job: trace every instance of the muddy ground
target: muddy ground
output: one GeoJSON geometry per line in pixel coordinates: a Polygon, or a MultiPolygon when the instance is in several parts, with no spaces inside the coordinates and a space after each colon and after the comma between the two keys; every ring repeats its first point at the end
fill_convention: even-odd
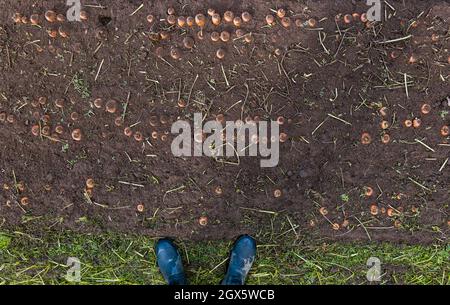
{"type": "Polygon", "coordinates": [[[0,122],[0,228],[30,231],[72,229],[83,233],[109,230],[147,234],[153,236],[168,235],[188,239],[219,239],[247,233],[276,237],[288,234],[347,241],[358,240],[396,241],[415,243],[446,242],[449,230],[450,137],[441,135],[441,127],[450,124],[450,31],[450,4],[446,1],[391,1],[383,7],[383,22],[363,23],[359,18],[346,25],[342,15],[367,12],[368,6],[359,1],[84,1],[88,21],[47,23],[43,15],[48,9],[65,15],[65,1],[9,1],[2,1],[0,28],[0,111],[6,119],[0,122]],[[280,130],[288,135],[288,140],[280,145],[280,162],[276,168],[259,168],[259,158],[175,158],[170,151],[171,125],[177,119],[191,119],[194,112],[201,112],[207,121],[222,113],[228,121],[258,117],[262,120],[286,119],[280,130]],[[249,11],[253,20],[240,26],[246,36],[237,38],[234,25],[225,22],[215,27],[207,14],[208,7],[221,14],[230,9],[237,15],[249,11]],[[167,24],[167,7],[174,7],[176,16],[194,16],[200,12],[208,16],[202,41],[198,36],[199,26],[181,28],[167,24]],[[39,14],[39,25],[15,23],[12,17],[16,12],[28,17],[39,14]],[[230,42],[211,42],[210,32],[231,32],[230,42]],[[292,25],[285,29],[276,14],[278,8],[285,8],[292,25]],[[115,113],[105,111],[106,102],[112,99],[118,102],[115,113]],[[47,31],[60,29],[69,36],[50,38],[47,31]],[[188,50],[182,45],[185,37],[192,37],[196,45],[188,50]],[[71,134],[74,129],[81,129],[82,141],[73,141],[71,134]],[[365,146],[360,139],[365,131],[371,135],[371,143],[365,146]],[[422,122],[417,128],[403,126],[408,119],[422,122]],[[276,24],[268,26],[265,19],[268,14],[275,16],[276,24]],[[180,58],[176,60],[169,55],[172,48],[177,48],[180,58]],[[215,56],[219,47],[226,51],[223,60],[215,56]],[[430,114],[421,113],[423,103],[431,106],[430,114]],[[91,177],[95,188],[87,190],[85,181],[91,177]],[[104,101],[100,109],[93,104],[98,97],[104,101]],[[198,224],[201,216],[207,216],[207,226],[198,224]],[[134,132],[130,138],[123,133],[127,126],[134,132]],[[391,136],[388,144],[380,141],[384,134],[391,136]],[[150,13],[156,18],[152,25],[146,21],[150,13]],[[143,141],[134,140],[135,133],[142,133],[143,141]],[[372,196],[365,195],[368,186],[374,190],[372,196]],[[380,127],[381,121],[387,121],[387,130],[380,127]],[[274,197],[274,190],[281,190],[281,197],[274,197]],[[315,19],[317,24],[311,27],[307,22],[315,19]],[[181,98],[188,107],[179,107],[181,98]],[[218,186],[223,194],[215,193],[218,186]]]}

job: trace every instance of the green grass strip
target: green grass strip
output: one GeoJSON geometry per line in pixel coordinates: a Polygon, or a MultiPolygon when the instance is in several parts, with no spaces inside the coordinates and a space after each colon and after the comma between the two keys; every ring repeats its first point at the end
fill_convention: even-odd
{"type": "MultiPolygon", "coordinates": [[[[371,257],[378,257],[381,262],[382,277],[381,284],[437,284],[446,285],[450,283],[449,266],[450,245],[420,246],[413,246],[386,244],[359,244],[326,243],[315,244],[285,239],[276,244],[259,243],[257,259],[249,277],[248,284],[367,284],[367,260],[371,257]]],[[[68,268],[66,264],[68,257],[77,257],[81,262],[81,284],[164,284],[155,262],[155,254],[153,248],[154,240],[143,236],[119,234],[78,234],[73,232],[49,233],[44,237],[38,238],[22,233],[0,233],[0,284],[72,284],[65,279],[68,268]]],[[[216,284],[220,282],[225,271],[227,258],[232,242],[207,241],[205,242],[182,242],[178,244],[182,253],[190,283],[195,284],[216,284]]]]}

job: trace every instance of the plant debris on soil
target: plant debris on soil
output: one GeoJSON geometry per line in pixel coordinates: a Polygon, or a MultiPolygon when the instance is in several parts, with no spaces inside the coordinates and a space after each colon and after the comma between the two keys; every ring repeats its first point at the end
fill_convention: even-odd
{"type": "Polygon", "coordinates": [[[267,230],[295,236],[308,234],[333,240],[401,241],[411,243],[446,242],[450,227],[449,207],[450,155],[450,4],[446,1],[384,1],[381,23],[364,19],[368,8],[363,1],[126,1],[97,1],[93,4],[84,3],[81,22],[71,22],[63,18],[68,8],[63,1],[6,1],[0,16],[0,193],[0,228],[69,229],[85,232],[109,231],[141,233],[190,239],[218,239],[267,230]],[[206,119],[278,121],[285,140],[280,146],[280,162],[275,168],[261,168],[257,157],[224,158],[196,157],[175,158],[171,152],[171,124],[180,119],[191,121],[196,111],[206,119]]]}

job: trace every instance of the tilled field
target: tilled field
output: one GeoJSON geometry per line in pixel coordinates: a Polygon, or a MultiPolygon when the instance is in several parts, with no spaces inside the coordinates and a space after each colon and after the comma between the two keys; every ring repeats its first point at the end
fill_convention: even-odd
{"type": "Polygon", "coordinates": [[[155,236],[167,235],[189,239],[221,239],[243,233],[311,235],[336,240],[366,240],[419,242],[446,241],[449,230],[450,126],[450,4],[444,1],[390,1],[382,6],[383,22],[366,21],[368,7],[361,1],[97,1],[83,3],[80,23],[67,21],[65,1],[3,1],[0,23],[0,227],[39,230],[68,228],[85,232],[106,231],[140,232],[155,236]],[[171,151],[171,124],[180,119],[191,121],[194,113],[201,113],[205,120],[277,121],[286,137],[280,145],[280,162],[275,168],[261,168],[259,157],[174,157],[171,151]]]}

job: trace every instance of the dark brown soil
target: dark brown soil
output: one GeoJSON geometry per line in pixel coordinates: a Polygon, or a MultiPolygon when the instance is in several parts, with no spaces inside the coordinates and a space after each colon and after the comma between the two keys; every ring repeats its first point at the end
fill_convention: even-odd
{"type": "Polygon", "coordinates": [[[84,7],[90,16],[86,22],[64,22],[70,37],[49,38],[46,29],[61,26],[44,21],[43,15],[48,8],[65,15],[65,1],[7,1],[2,2],[0,26],[0,112],[14,116],[14,123],[0,122],[0,229],[11,228],[18,230],[71,229],[89,233],[108,230],[143,233],[154,236],[167,235],[190,239],[219,239],[247,233],[276,237],[288,234],[311,235],[336,240],[367,240],[417,242],[446,241],[449,230],[450,137],[440,136],[441,126],[450,124],[449,3],[444,1],[389,1],[395,10],[385,7],[391,18],[368,26],[357,20],[348,25],[334,19],[337,14],[364,13],[368,8],[363,1],[107,1],[89,1],[101,5],[84,7]],[[171,123],[178,118],[189,118],[199,110],[210,120],[221,112],[229,120],[258,116],[266,120],[284,116],[287,122],[280,128],[290,139],[281,145],[280,162],[276,168],[260,169],[259,158],[230,159],[228,164],[208,157],[174,158],[170,152],[171,134],[165,142],[159,137],[170,131],[171,123]],[[176,15],[193,16],[213,7],[219,14],[231,9],[236,15],[248,10],[254,19],[241,27],[246,33],[252,33],[253,42],[236,39],[235,28],[229,24],[216,27],[207,22],[204,41],[197,38],[198,27],[183,29],[168,26],[165,20],[168,6],[175,7],[176,15]],[[291,28],[265,26],[265,16],[281,6],[292,20],[291,28]],[[14,23],[12,17],[16,11],[24,15],[39,14],[42,27],[14,23]],[[93,106],[95,98],[118,100],[116,113],[112,114],[93,106]],[[232,34],[231,42],[212,42],[208,36],[214,31],[229,30],[232,34]],[[314,17],[318,22],[315,28],[294,26],[296,18],[304,21],[314,17]],[[123,134],[127,125],[135,132],[141,132],[146,140],[140,142],[123,134]],[[32,125],[50,128],[50,136],[31,134],[32,125]],[[420,128],[404,128],[403,120],[422,119],[420,128]],[[193,50],[183,48],[182,41],[187,35],[195,39],[193,50]],[[90,198],[85,190],[87,178],[93,178],[96,184],[90,198]],[[76,127],[82,130],[82,141],[73,141],[70,134],[76,127]],[[172,47],[178,47],[182,58],[176,61],[168,55],[172,47]],[[373,139],[370,145],[361,144],[362,132],[368,132],[373,139]],[[165,30],[171,38],[155,41],[150,38],[165,30]],[[227,52],[222,61],[214,56],[219,46],[227,52]],[[420,112],[423,103],[431,104],[431,112],[425,115],[420,112]],[[152,115],[163,121],[153,128],[149,123],[152,115]],[[366,185],[374,189],[373,197],[363,196],[366,185]],[[151,13],[158,20],[151,26],[145,19],[151,13]],[[188,108],[177,107],[179,97],[188,102],[188,108]],[[387,145],[380,141],[384,132],[392,138],[387,145]],[[202,216],[208,216],[208,225],[200,226],[198,220],[202,216]],[[124,124],[118,128],[113,121],[124,115],[124,124]],[[370,208],[374,203],[379,209],[378,215],[371,215],[370,208]],[[382,120],[390,122],[386,132],[379,127],[382,120]],[[54,133],[58,124],[65,128],[62,136],[54,133]],[[412,34],[410,38],[388,43],[381,43],[412,34]],[[274,189],[282,189],[282,197],[274,198],[274,189]],[[39,97],[47,97],[47,103],[36,105],[39,97]],[[64,99],[63,108],[56,107],[55,100],[64,99]],[[383,118],[378,110],[387,106],[387,115],[383,118]],[[20,204],[23,197],[29,197],[28,205],[20,204]],[[216,195],[215,190],[220,185],[224,194],[216,195]],[[157,47],[162,47],[162,59],[157,56],[157,47]],[[73,111],[80,117],[75,121],[70,118],[73,111]],[[408,62],[412,54],[418,59],[412,64],[408,62]],[[151,137],[153,130],[159,133],[158,140],[151,137]],[[144,204],[144,212],[136,211],[139,204],[144,204]],[[399,53],[396,59],[389,57],[392,51],[399,53]],[[328,212],[324,217],[320,212],[323,206],[328,212]],[[386,215],[390,207],[395,215],[386,215]],[[432,42],[432,34],[440,35],[432,42]]]}

